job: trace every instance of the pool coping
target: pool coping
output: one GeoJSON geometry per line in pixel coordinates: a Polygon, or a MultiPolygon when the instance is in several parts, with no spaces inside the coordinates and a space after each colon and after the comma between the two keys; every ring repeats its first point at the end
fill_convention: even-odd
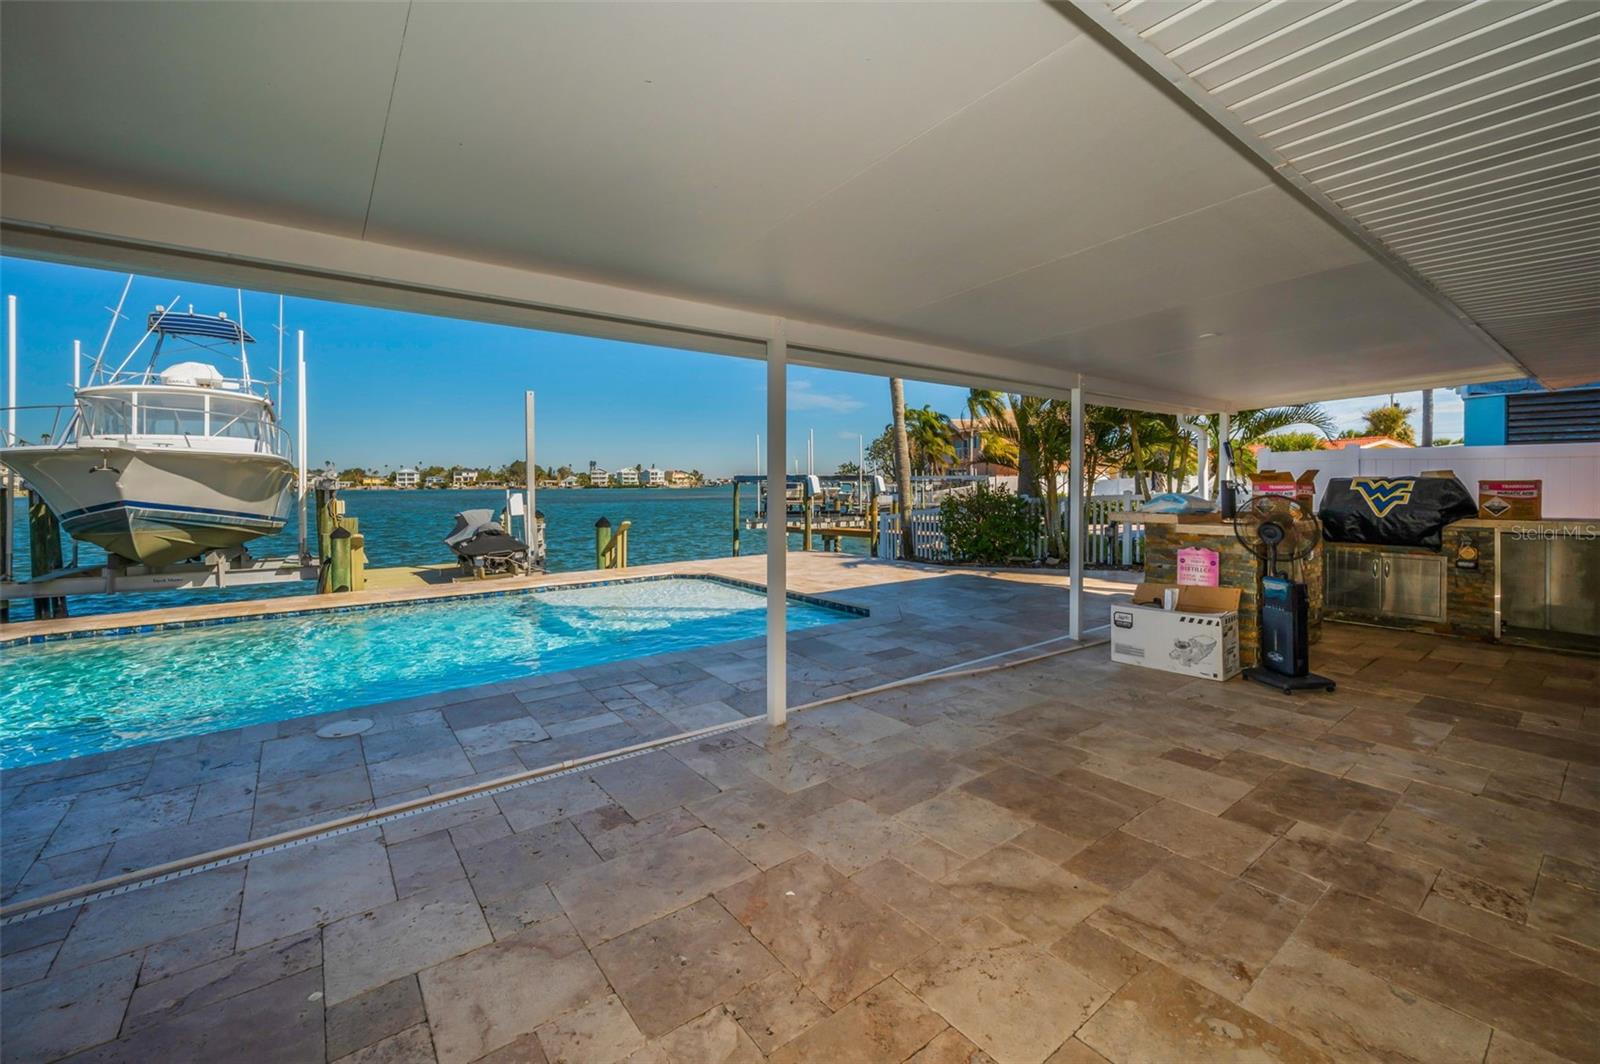
{"type": "MultiPolygon", "coordinates": [[[[462,590],[452,593],[364,602],[338,602],[275,610],[256,609],[228,615],[84,628],[0,638],[0,649],[90,638],[111,639],[158,632],[317,615],[387,609],[443,602],[455,602],[676,579],[700,580],[766,594],[766,585],[719,574],[692,572],[666,572],[614,578],[555,582],[480,590],[462,590]]],[[[870,609],[827,598],[786,589],[786,599],[849,614],[857,618],[871,617],[870,609]]],[[[243,608],[257,606],[259,602],[246,599],[239,604],[243,608]]],[[[117,614],[105,614],[108,620],[116,618],[117,614]]]]}

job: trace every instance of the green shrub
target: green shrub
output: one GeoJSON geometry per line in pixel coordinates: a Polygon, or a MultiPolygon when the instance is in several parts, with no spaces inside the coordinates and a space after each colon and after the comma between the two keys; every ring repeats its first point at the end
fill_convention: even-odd
{"type": "Polygon", "coordinates": [[[991,488],[979,482],[972,491],[947,496],[940,506],[940,525],[953,560],[995,564],[1021,557],[1031,557],[1031,547],[1036,529],[1027,500],[1004,488],[991,488]]]}

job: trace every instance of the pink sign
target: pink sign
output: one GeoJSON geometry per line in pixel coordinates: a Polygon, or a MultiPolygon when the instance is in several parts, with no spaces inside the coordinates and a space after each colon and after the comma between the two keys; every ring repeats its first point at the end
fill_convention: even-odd
{"type": "Polygon", "coordinates": [[[1218,552],[1202,548],[1182,548],[1177,553],[1177,584],[1183,585],[1215,587],[1219,585],[1219,575],[1220,569],[1218,552]]]}

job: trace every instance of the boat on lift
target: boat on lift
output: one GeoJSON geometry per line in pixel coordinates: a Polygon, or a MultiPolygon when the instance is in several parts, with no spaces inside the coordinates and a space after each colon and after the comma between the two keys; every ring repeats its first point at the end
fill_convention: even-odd
{"type": "Polygon", "coordinates": [[[247,348],[255,342],[239,320],[195,313],[192,305],[186,313],[159,306],[148,315],[144,336],[115,370],[98,357],[84,386],[74,389],[74,402],[57,416],[67,427],[33,444],[9,439],[0,451],[0,463],[15,471],[44,500],[73,539],[93,544],[128,563],[159,567],[214,552],[235,556],[251,540],[281,531],[287,521],[296,475],[289,439],[265,386],[251,379],[247,348]],[[223,353],[239,360],[240,374],[230,378],[196,352],[209,359],[223,353]],[[153,337],[151,353],[143,368],[128,370],[128,365],[153,337]]]}

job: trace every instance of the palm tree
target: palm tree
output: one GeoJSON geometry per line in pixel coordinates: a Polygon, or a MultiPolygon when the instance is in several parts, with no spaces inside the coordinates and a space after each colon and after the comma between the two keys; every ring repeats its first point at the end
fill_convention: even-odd
{"type": "Polygon", "coordinates": [[[953,442],[955,431],[950,418],[926,406],[906,411],[906,425],[913,468],[923,475],[933,475],[945,470],[956,456],[953,442]]]}
{"type": "MultiPolygon", "coordinates": [[[[1256,471],[1255,456],[1250,446],[1264,441],[1266,437],[1299,426],[1310,426],[1330,438],[1335,432],[1334,420],[1320,405],[1312,403],[1280,407],[1243,410],[1232,415],[1228,440],[1234,444],[1232,468],[1237,472],[1248,474],[1256,471]]],[[[1218,454],[1219,418],[1215,415],[1209,415],[1199,420],[1207,433],[1211,454],[1218,454]]],[[[1212,460],[1210,469],[1218,471],[1218,461],[1212,460]]],[[[1202,485],[1202,490],[1211,493],[1208,485],[1202,485]]],[[[1210,478],[1215,481],[1215,471],[1210,478]]]]}
{"type": "Polygon", "coordinates": [[[911,499],[911,472],[909,442],[907,434],[904,383],[901,378],[891,378],[890,382],[898,504],[900,519],[900,545],[902,559],[915,561],[915,553],[910,523],[911,499]]]}

